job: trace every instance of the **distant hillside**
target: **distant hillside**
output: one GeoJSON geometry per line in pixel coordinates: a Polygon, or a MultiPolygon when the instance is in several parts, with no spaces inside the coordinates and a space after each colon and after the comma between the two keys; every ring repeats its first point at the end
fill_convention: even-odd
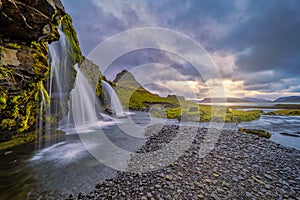
{"type": "MultiPolygon", "coordinates": [[[[114,88],[124,108],[127,108],[135,110],[148,110],[151,106],[151,115],[157,117],[175,119],[182,121],[208,122],[213,119],[215,121],[224,122],[235,122],[250,121],[259,118],[261,111],[257,110],[244,111],[238,110],[233,110],[227,109],[223,107],[215,107],[216,112],[212,113],[212,106],[206,105],[200,105],[194,102],[186,100],[183,96],[169,95],[166,97],[161,97],[155,94],[153,94],[141,86],[130,72],[124,70],[119,73],[111,84],[114,88]],[[158,104],[165,108],[163,110],[158,106],[153,106],[158,104]],[[225,116],[222,114],[225,113],[225,116]]],[[[245,102],[245,100],[234,98],[228,98],[229,101],[234,102],[245,102]]],[[[207,103],[212,99],[206,98],[207,103]]],[[[223,103],[224,99],[217,99],[223,103]]]]}
{"type": "Polygon", "coordinates": [[[275,100],[274,102],[300,102],[300,96],[290,96],[286,97],[281,97],[275,100]]]}
{"type": "Polygon", "coordinates": [[[252,98],[248,97],[250,98],[242,98],[243,100],[252,102],[265,103],[269,103],[273,101],[264,99],[256,98],[252,98]]]}
{"type": "Polygon", "coordinates": [[[138,110],[148,109],[151,104],[160,104],[166,107],[172,107],[177,106],[182,99],[182,97],[175,98],[177,97],[175,95],[171,95],[167,97],[160,97],[159,95],[151,93],[140,85],[135,78],[131,73],[125,70],[124,70],[118,74],[117,75],[113,82],[115,86],[115,90],[118,95],[123,107],[138,110]]]}
{"type": "Polygon", "coordinates": [[[124,87],[138,88],[142,89],[141,88],[145,90],[140,84],[141,83],[138,83],[134,76],[129,72],[127,70],[123,70],[123,71],[117,74],[115,79],[112,81],[118,85],[120,85],[124,87]]]}
{"type": "Polygon", "coordinates": [[[223,103],[227,102],[232,103],[249,102],[251,101],[249,101],[244,99],[234,98],[229,97],[225,98],[205,98],[201,101],[198,102],[203,103],[211,103],[213,99],[213,102],[219,103],[223,103]]]}

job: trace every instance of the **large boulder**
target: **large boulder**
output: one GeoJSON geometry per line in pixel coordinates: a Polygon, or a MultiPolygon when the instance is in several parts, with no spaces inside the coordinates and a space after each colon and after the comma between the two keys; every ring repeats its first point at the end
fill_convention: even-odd
{"type": "MultiPolygon", "coordinates": [[[[73,65],[81,61],[82,57],[75,31],[72,25],[71,17],[66,14],[60,0],[0,0],[0,114],[0,142],[8,140],[14,135],[31,131],[36,129],[37,116],[39,115],[40,103],[42,98],[49,98],[46,87],[50,72],[48,45],[54,41],[59,40],[60,36],[58,29],[60,23],[63,31],[68,36],[68,53],[69,63],[71,67],[70,71],[74,71],[74,79],[76,74],[73,65]]],[[[47,103],[51,100],[47,99],[47,103]]]]}
{"type": "Polygon", "coordinates": [[[16,39],[23,41],[28,41],[37,40],[45,35],[45,31],[44,29],[47,24],[53,20],[52,18],[54,14],[59,15],[64,15],[64,8],[59,0],[0,0],[0,32],[3,38],[16,39]]]}
{"type": "Polygon", "coordinates": [[[269,138],[273,135],[272,134],[264,130],[256,129],[250,129],[240,128],[237,130],[241,132],[253,134],[261,137],[269,138]]]}

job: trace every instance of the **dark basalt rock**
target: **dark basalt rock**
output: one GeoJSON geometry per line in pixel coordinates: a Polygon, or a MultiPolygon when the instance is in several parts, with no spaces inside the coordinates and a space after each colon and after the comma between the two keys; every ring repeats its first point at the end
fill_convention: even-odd
{"type": "MultiPolygon", "coordinates": [[[[39,113],[42,90],[46,98],[50,98],[46,89],[50,70],[49,60],[48,45],[54,41],[59,40],[60,36],[58,30],[59,24],[67,37],[68,66],[70,66],[70,73],[74,74],[74,80],[70,80],[70,86],[66,89],[71,90],[75,79],[76,73],[73,67],[74,64],[82,61],[82,57],[75,31],[73,27],[71,18],[66,14],[60,0],[0,0],[0,114],[0,142],[4,142],[22,135],[27,138],[15,142],[17,146],[20,141],[30,141],[34,140],[34,134],[26,134],[31,132],[36,129],[37,117],[39,113]]],[[[12,147],[9,145],[4,145],[0,143],[0,149],[12,147]]],[[[49,103],[50,99],[45,100],[49,103]]]]}
{"type": "Polygon", "coordinates": [[[1,0],[0,13],[0,30],[2,37],[6,38],[19,40],[24,41],[28,41],[37,40],[44,35],[44,27],[51,21],[54,14],[59,15],[64,15],[64,8],[59,0],[5,0],[1,0]]]}
{"type": "Polygon", "coordinates": [[[112,116],[116,116],[116,113],[113,109],[107,108],[105,109],[105,113],[106,113],[112,116]]]}

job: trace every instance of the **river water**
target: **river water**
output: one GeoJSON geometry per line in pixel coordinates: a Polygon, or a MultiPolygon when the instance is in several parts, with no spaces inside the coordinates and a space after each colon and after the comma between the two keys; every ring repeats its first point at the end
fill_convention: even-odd
{"type": "MultiPolygon", "coordinates": [[[[36,200],[39,196],[42,199],[48,198],[63,199],[69,196],[69,194],[76,194],[80,191],[89,192],[95,189],[95,184],[116,175],[115,170],[102,164],[87,151],[87,147],[83,145],[78,134],[72,133],[71,129],[67,132],[63,132],[57,131],[57,133],[53,134],[53,138],[47,141],[43,141],[43,144],[31,144],[14,149],[9,155],[1,155],[0,161],[0,200],[17,200],[30,198],[36,200]]],[[[128,124],[128,118],[114,120],[115,124],[109,122],[103,124],[102,129],[105,134],[114,144],[123,149],[129,151],[134,152],[144,144],[146,138],[138,138],[127,135],[118,127],[119,123],[128,124]]],[[[147,112],[137,112],[131,116],[132,120],[142,128],[151,122],[147,112]]],[[[93,132],[85,130],[88,134],[93,132]]],[[[98,145],[92,143],[88,145],[98,145]]]]}
{"type": "MultiPolygon", "coordinates": [[[[0,189],[0,200],[16,200],[25,199],[29,196],[36,200],[39,196],[46,198],[55,197],[55,199],[63,199],[69,196],[69,194],[77,194],[79,191],[88,192],[93,190],[96,183],[115,176],[117,171],[102,164],[91,155],[81,141],[77,134],[72,134],[72,131],[66,132],[58,131],[51,140],[45,141],[41,144],[32,144],[16,148],[7,155],[1,155],[0,160],[0,176],[1,180],[0,189]]],[[[283,135],[280,133],[292,133],[300,136],[300,116],[280,116],[262,115],[260,119],[255,120],[251,122],[244,122],[237,125],[233,124],[224,124],[224,128],[237,130],[238,127],[249,128],[263,129],[272,133],[271,140],[282,145],[295,148],[300,150],[300,137],[294,137],[283,135]]],[[[115,144],[123,149],[133,152],[144,144],[146,138],[138,138],[127,135],[118,127],[118,123],[126,124],[128,119],[117,119],[113,123],[109,122],[101,128],[110,140],[115,144]]],[[[137,112],[131,117],[135,123],[143,127],[147,126],[151,122],[148,113],[144,112],[137,112]]],[[[199,125],[199,123],[187,123],[187,125],[199,125]]],[[[176,121],[170,119],[169,123],[176,123],[176,121]]],[[[206,123],[200,123],[200,126],[206,126],[206,123]]],[[[96,145],[92,143],[89,145],[96,145]]]]}
{"type": "Polygon", "coordinates": [[[239,127],[265,130],[273,134],[272,135],[270,139],[270,140],[277,143],[281,144],[285,146],[292,147],[297,149],[300,150],[300,116],[292,116],[270,115],[260,115],[262,116],[258,119],[250,122],[243,122],[238,125],[239,127]],[[287,133],[289,134],[293,134],[293,136],[291,136],[283,135],[287,133]]]}

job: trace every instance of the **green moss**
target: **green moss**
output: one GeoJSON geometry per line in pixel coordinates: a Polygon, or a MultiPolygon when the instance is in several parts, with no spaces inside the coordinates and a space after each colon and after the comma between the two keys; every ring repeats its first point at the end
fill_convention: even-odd
{"type": "MultiPolygon", "coordinates": [[[[0,56],[3,51],[4,51],[4,47],[2,46],[0,46],[0,56]]],[[[1,64],[1,58],[0,60],[0,66],[1,64]]]]}
{"type": "Polygon", "coordinates": [[[269,138],[273,135],[272,134],[264,130],[254,129],[249,129],[239,128],[238,131],[246,133],[248,133],[260,136],[261,137],[269,138]]]}
{"type": "Polygon", "coordinates": [[[0,110],[4,110],[7,106],[7,95],[5,93],[1,92],[0,93],[0,110]]]}
{"type": "Polygon", "coordinates": [[[21,49],[21,46],[19,44],[15,43],[10,43],[6,45],[9,47],[15,49],[21,49]]]}
{"type": "Polygon", "coordinates": [[[35,75],[36,73],[35,79],[38,80],[44,79],[48,76],[49,72],[50,68],[49,70],[47,55],[48,55],[48,48],[46,42],[42,41],[38,42],[34,41],[31,44],[31,56],[34,62],[33,67],[35,75]]]}
{"type": "Polygon", "coordinates": [[[28,133],[18,134],[14,136],[13,136],[11,140],[5,142],[1,142],[0,145],[0,150],[5,150],[14,147],[24,144],[29,143],[34,141],[36,137],[36,131],[35,131],[28,133]]]}
{"type": "MultiPolygon", "coordinates": [[[[13,76],[13,69],[10,69],[4,66],[0,63],[0,79],[4,79],[9,80],[8,78],[13,76]]],[[[1,58],[0,60],[1,62],[1,58]]]]}
{"type": "Polygon", "coordinates": [[[16,126],[16,121],[13,119],[3,119],[0,124],[1,128],[9,131],[14,127],[16,126]]]}
{"type": "Polygon", "coordinates": [[[101,97],[103,89],[102,84],[102,75],[99,75],[99,80],[96,86],[96,95],[99,97],[101,97]]]}
{"type": "MultiPolygon", "coordinates": [[[[68,80],[72,86],[75,79],[75,71],[72,66],[76,63],[81,61],[82,59],[81,53],[75,31],[72,25],[72,21],[69,15],[60,17],[55,14],[52,17],[52,21],[43,29],[45,37],[39,39],[39,41],[33,41],[29,44],[30,49],[30,53],[32,60],[32,66],[34,74],[32,82],[23,84],[20,92],[11,92],[9,87],[0,86],[0,108],[1,112],[0,121],[0,131],[12,133],[19,135],[31,130],[31,129],[36,122],[36,117],[39,113],[39,104],[44,97],[46,105],[50,105],[50,98],[47,91],[44,86],[43,82],[45,82],[49,76],[50,68],[48,62],[48,44],[59,39],[58,27],[61,23],[63,31],[67,36],[68,50],[69,57],[68,66],[70,66],[70,71],[67,71],[74,74],[74,80],[68,80]]],[[[8,68],[0,63],[0,78],[7,82],[16,82],[14,76],[15,72],[15,68],[8,68]]],[[[20,139],[15,139],[15,141],[6,144],[3,146],[10,146],[19,142],[22,143],[26,141],[31,141],[31,139],[24,139],[25,136],[20,139]]],[[[17,43],[12,43],[7,45],[9,48],[19,49],[22,47],[17,43]]],[[[4,48],[0,45],[0,54],[4,48]]],[[[24,45],[28,45],[28,44],[21,44],[24,45]]]]}
{"type": "Polygon", "coordinates": [[[41,93],[42,98],[41,96],[42,99],[39,101],[42,101],[43,97],[44,99],[45,103],[44,101],[46,107],[48,107],[50,104],[50,98],[48,92],[44,86],[43,82],[41,80],[40,84],[40,88],[42,95],[41,93]]]}
{"type": "Polygon", "coordinates": [[[29,122],[31,114],[32,107],[31,103],[30,105],[27,105],[26,110],[26,114],[23,118],[22,116],[22,121],[21,121],[20,125],[21,129],[20,127],[19,132],[22,132],[26,130],[30,127],[30,122],[29,122]]]}
{"type": "Polygon", "coordinates": [[[76,32],[72,24],[72,18],[67,14],[61,18],[61,23],[62,31],[66,34],[68,42],[68,55],[71,55],[73,60],[73,66],[75,63],[79,63],[83,60],[82,55],[77,37],[76,32]]]}

